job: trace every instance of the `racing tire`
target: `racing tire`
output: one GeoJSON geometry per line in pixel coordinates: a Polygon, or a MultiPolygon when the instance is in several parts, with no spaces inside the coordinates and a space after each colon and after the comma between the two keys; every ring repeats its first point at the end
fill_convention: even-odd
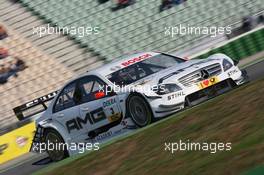
{"type": "Polygon", "coordinates": [[[138,95],[133,95],[129,97],[127,103],[127,113],[128,115],[138,127],[144,127],[151,123],[153,118],[153,116],[152,111],[149,105],[144,98],[138,95]]]}
{"type": "Polygon", "coordinates": [[[65,148],[65,143],[61,135],[56,131],[52,129],[49,129],[45,131],[45,136],[46,150],[48,154],[50,159],[55,162],[62,160],[69,156],[69,154],[67,150],[67,148],[65,148]],[[59,145],[63,145],[64,146],[59,146],[59,145]],[[50,146],[50,147],[47,146],[51,145],[50,146]],[[51,146],[52,145],[54,146],[51,146]]]}

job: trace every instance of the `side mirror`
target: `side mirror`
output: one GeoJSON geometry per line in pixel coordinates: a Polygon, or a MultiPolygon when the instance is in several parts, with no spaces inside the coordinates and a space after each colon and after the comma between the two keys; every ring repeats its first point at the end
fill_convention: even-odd
{"type": "Polygon", "coordinates": [[[238,65],[239,61],[240,60],[234,59],[233,61],[235,66],[238,65]]]}

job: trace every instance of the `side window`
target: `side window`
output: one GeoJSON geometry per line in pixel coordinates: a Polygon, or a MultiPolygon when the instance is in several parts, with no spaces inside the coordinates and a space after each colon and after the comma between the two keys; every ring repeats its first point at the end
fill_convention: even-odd
{"type": "Polygon", "coordinates": [[[54,112],[58,112],[65,109],[75,106],[74,97],[74,96],[76,85],[75,83],[70,83],[69,85],[64,88],[57,100],[55,104],[54,111],[54,112]]]}
{"type": "Polygon", "coordinates": [[[99,78],[93,77],[84,77],[86,78],[82,78],[79,83],[79,86],[82,91],[82,102],[88,102],[94,100],[95,100],[95,94],[102,90],[105,86],[105,83],[101,80],[99,78]]]}
{"type": "Polygon", "coordinates": [[[84,93],[85,95],[90,93],[92,89],[93,85],[94,82],[90,80],[89,80],[85,82],[83,82],[83,87],[84,93]]]}
{"type": "Polygon", "coordinates": [[[99,92],[101,90],[102,91],[104,89],[105,85],[101,82],[97,80],[95,80],[94,83],[93,87],[91,92],[94,93],[99,92]]]}

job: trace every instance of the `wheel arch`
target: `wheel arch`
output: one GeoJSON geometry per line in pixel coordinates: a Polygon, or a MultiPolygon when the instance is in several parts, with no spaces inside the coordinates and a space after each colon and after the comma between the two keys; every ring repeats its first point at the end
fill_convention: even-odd
{"type": "Polygon", "coordinates": [[[135,91],[136,92],[131,92],[127,97],[125,101],[125,105],[126,109],[125,112],[127,112],[128,104],[129,99],[133,96],[139,96],[143,98],[147,103],[149,106],[150,107],[149,103],[146,98],[145,95],[139,92],[135,91]]]}
{"type": "Polygon", "coordinates": [[[49,123],[42,125],[39,126],[43,128],[43,136],[45,136],[45,132],[47,132],[47,130],[53,130],[57,132],[62,138],[64,142],[69,144],[70,138],[66,129],[59,123],[53,120],[53,122],[51,123],[49,123]]]}
{"type": "Polygon", "coordinates": [[[150,110],[151,110],[152,115],[152,119],[153,121],[155,117],[154,115],[154,111],[150,104],[145,95],[139,92],[135,91],[136,92],[131,92],[128,96],[125,101],[125,117],[127,117],[127,115],[128,109],[127,111],[128,107],[128,102],[130,98],[130,97],[135,96],[139,96],[143,98],[147,104],[150,110]]]}
{"type": "MultiPolygon", "coordinates": [[[[45,139],[44,141],[46,142],[46,139],[47,133],[52,133],[56,135],[57,135],[57,137],[62,141],[59,143],[63,143],[65,147],[65,144],[68,145],[70,144],[64,139],[66,138],[63,138],[62,134],[56,129],[55,128],[55,127],[48,126],[48,127],[43,128],[43,138],[45,139]]],[[[54,161],[59,161],[68,157],[72,155],[71,151],[68,148],[67,150],[68,146],[66,146],[66,149],[63,150],[64,154],[63,152],[63,156],[62,159],[55,159],[51,157],[50,158],[54,161]]],[[[51,156],[48,150],[45,150],[48,152],[49,156],[51,156]]]]}

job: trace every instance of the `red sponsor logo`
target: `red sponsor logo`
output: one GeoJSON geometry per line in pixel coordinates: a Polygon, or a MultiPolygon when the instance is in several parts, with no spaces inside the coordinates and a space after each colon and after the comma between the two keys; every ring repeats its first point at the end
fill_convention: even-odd
{"type": "Polygon", "coordinates": [[[28,140],[28,138],[23,136],[19,136],[16,138],[16,142],[19,147],[22,147],[26,145],[28,140]]]}
{"type": "Polygon", "coordinates": [[[103,92],[99,92],[95,93],[95,99],[99,99],[104,97],[105,95],[105,93],[103,92]]]}
{"type": "Polygon", "coordinates": [[[208,87],[217,83],[218,82],[219,82],[218,78],[216,77],[212,77],[212,78],[201,81],[199,84],[200,89],[202,89],[208,87]]]}
{"type": "Polygon", "coordinates": [[[150,57],[152,57],[152,55],[150,54],[144,54],[146,55],[142,55],[138,57],[134,58],[131,59],[125,62],[121,63],[122,65],[126,67],[137,62],[139,62],[150,57]]]}

